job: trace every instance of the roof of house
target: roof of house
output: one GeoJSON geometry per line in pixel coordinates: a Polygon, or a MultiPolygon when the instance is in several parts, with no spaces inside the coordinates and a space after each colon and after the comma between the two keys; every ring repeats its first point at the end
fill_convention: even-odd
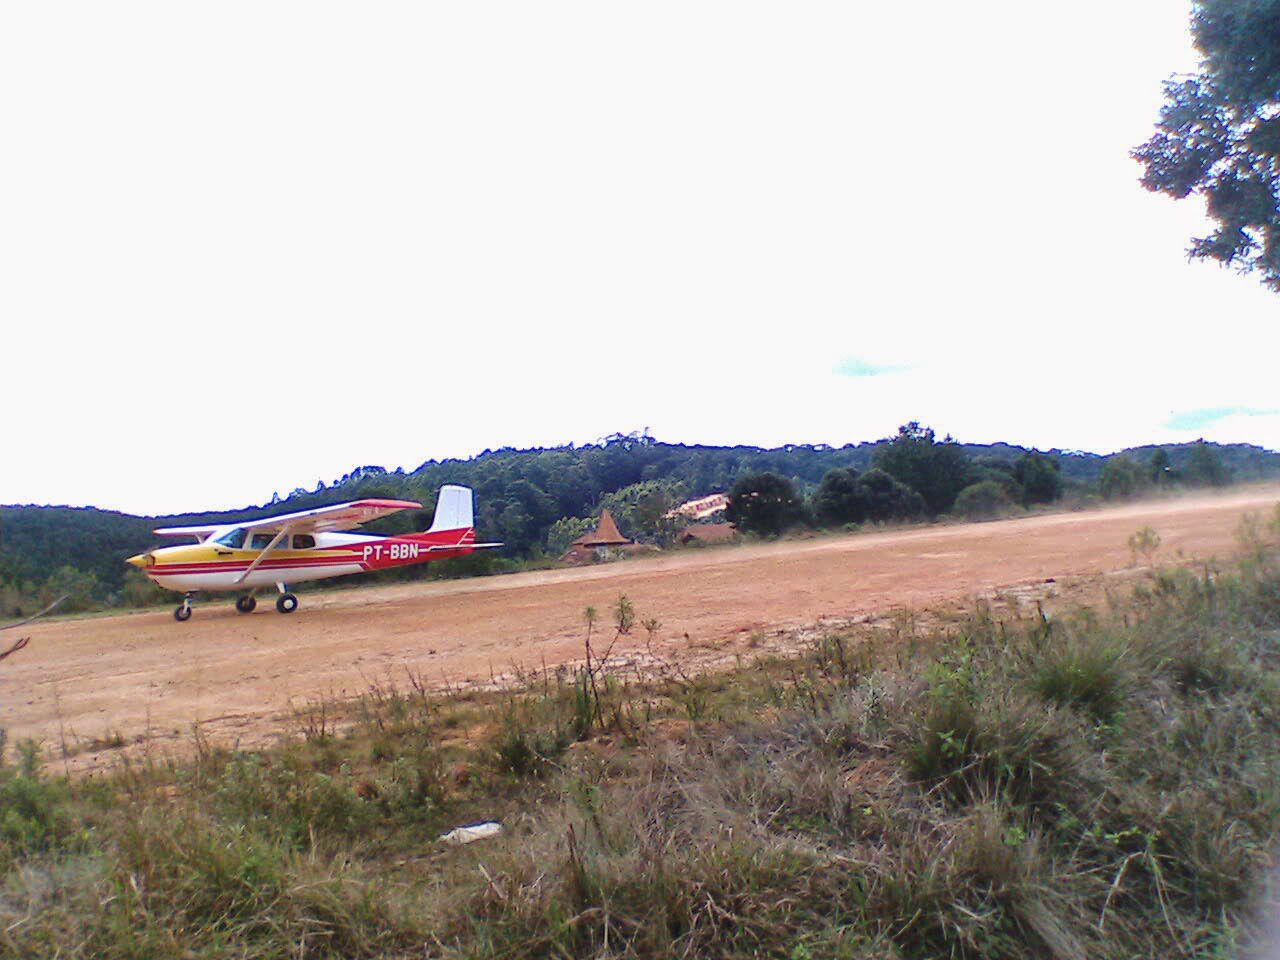
{"type": "Polygon", "coordinates": [[[607,509],[602,511],[599,523],[595,531],[584,535],[573,542],[574,545],[589,546],[609,546],[630,544],[632,541],[621,534],[614,520],[607,509]]]}
{"type": "Polygon", "coordinates": [[[677,537],[683,542],[698,540],[704,542],[726,542],[732,540],[736,536],[737,530],[730,524],[723,523],[719,524],[697,524],[686,527],[677,537]]]}

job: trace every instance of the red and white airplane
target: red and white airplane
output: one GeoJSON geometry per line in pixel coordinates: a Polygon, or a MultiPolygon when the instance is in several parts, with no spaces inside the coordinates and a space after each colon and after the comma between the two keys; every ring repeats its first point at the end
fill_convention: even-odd
{"type": "Polygon", "coordinates": [[[422,563],[470,554],[473,550],[498,547],[501,543],[476,543],[471,489],[448,484],[440,489],[432,525],[426,532],[389,536],[342,532],[397,511],[422,507],[418,502],[384,499],[367,499],[235,524],[160,528],[153,532],[163,536],[194,536],[198,543],[150,550],[126,560],[164,589],[185,593],[182,604],[174,611],[175,620],[186,621],[191,617],[193,595],[198,592],[240,592],[235,609],[246,614],[256,609],[255,590],[275,584],[280,594],[275,604],[279,613],[291,613],[298,608],[298,598],[287,589],[287,584],[422,563]]]}

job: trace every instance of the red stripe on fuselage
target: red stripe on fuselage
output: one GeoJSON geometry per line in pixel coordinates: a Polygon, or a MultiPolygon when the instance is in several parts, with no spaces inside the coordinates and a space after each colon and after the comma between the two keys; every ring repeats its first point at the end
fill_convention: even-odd
{"type": "MultiPolygon", "coordinates": [[[[466,551],[475,540],[475,529],[466,529],[459,538],[456,531],[414,534],[395,537],[381,537],[330,547],[318,547],[311,556],[279,557],[262,561],[254,570],[310,569],[357,564],[367,571],[445,559],[466,551]],[[407,547],[413,551],[406,556],[399,554],[407,547]],[[431,547],[457,548],[432,551],[431,547]]],[[[220,561],[200,561],[165,563],[159,562],[145,570],[151,577],[194,575],[213,573],[233,573],[245,570],[253,563],[253,558],[220,561]]]]}

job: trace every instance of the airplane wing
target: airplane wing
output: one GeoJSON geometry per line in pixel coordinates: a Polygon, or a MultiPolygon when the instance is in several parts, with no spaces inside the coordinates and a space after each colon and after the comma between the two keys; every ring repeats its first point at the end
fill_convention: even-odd
{"type": "Polygon", "coordinates": [[[251,521],[233,522],[203,526],[192,526],[157,528],[152,532],[162,536],[194,536],[202,540],[216,531],[239,526],[255,532],[278,532],[287,528],[292,532],[310,533],[349,529],[401,510],[422,508],[419,502],[375,498],[333,505],[251,521]]]}
{"type": "Polygon", "coordinates": [[[193,536],[202,541],[215,531],[227,525],[211,525],[207,526],[193,526],[158,528],[154,529],[153,533],[163,536],[193,536]]]}
{"type": "Polygon", "coordinates": [[[417,509],[423,507],[419,502],[375,498],[333,505],[236,524],[254,532],[279,532],[285,530],[295,533],[309,533],[351,529],[378,518],[406,509],[417,509]]]}
{"type": "Polygon", "coordinates": [[[242,583],[267,557],[288,534],[300,532],[309,533],[348,529],[401,510],[419,508],[423,505],[416,502],[385,499],[367,499],[359,501],[338,504],[242,524],[248,530],[254,532],[274,532],[275,536],[234,583],[242,583]]]}

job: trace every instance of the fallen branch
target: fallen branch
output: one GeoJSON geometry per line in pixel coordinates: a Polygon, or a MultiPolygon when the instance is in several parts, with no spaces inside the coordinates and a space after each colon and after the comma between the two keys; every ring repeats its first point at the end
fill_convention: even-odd
{"type": "Polygon", "coordinates": [[[4,626],[0,626],[0,630],[4,630],[13,629],[30,623],[46,615],[51,612],[60,604],[67,599],[67,595],[63,595],[55,600],[44,609],[32,616],[20,621],[4,626]]]}
{"type": "MultiPolygon", "coordinates": [[[[68,597],[64,595],[55,600],[45,608],[36,614],[24,620],[4,626],[0,626],[0,630],[8,630],[28,624],[46,615],[52,611],[68,597]]],[[[28,646],[30,637],[21,637],[7,649],[0,653],[0,661],[28,646]]]]}

